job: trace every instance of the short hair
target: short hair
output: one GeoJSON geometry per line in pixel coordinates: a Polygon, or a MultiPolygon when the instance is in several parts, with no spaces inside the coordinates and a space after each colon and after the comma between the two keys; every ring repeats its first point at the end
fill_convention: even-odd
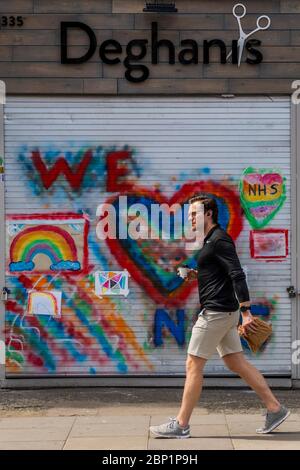
{"type": "Polygon", "coordinates": [[[189,204],[193,204],[195,202],[200,202],[203,204],[204,208],[204,213],[207,213],[209,209],[210,210],[212,211],[212,220],[214,223],[218,223],[218,206],[216,200],[209,195],[201,193],[194,196],[189,200],[189,204]]]}

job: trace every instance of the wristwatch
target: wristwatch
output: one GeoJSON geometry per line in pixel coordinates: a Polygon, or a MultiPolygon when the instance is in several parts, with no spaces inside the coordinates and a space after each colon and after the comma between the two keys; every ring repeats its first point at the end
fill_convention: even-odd
{"type": "Polygon", "coordinates": [[[250,311],[250,306],[246,307],[247,306],[242,306],[241,308],[240,306],[240,310],[243,314],[244,313],[248,311],[250,311]]]}

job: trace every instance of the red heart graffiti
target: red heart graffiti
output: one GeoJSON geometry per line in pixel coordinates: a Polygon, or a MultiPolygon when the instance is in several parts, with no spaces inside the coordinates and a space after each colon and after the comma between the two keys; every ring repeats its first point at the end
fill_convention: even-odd
{"type": "MultiPolygon", "coordinates": [[[[124,241],[117,239],[113,239],[107,238],[106,241],[111,252],[121,266],[129,272],[132,277],[147,293],[156,303],[168,306],[177,306],[187,299],[192,290],[196,287],[197,282],[184,282],[179,280],[174,267],[174,280],[178,283],[178,287],[173,290],[168,291],[163,284],[158,276],[151,276],[150,269],[147,265],[146,258],[133,255],[137,241],[133,240],[130,241],[130,249],[125,249],[123,245],[124,241]]],[[[211,181],[186,183],[169,199],[160,193],[141,187],[135,187],[130,190],[110,198],[105,202],[112,204],[117,200],[120,195],[132,196],[136,198],[148,199],[157,204],[184,204],[197,193],[205,193],[213,196],[224,204],[229,214],[226,230],[235,241],[242,229],[242,213],[238,195],[231,189],[221,184],[211,181]]],[[[149,240],[150,246],[150,257],[152,248],[154,253],[157,246],[157,240],[149,240]]],[[[180,259],[179,265],[184,263],[184,259],[180,259]]],[[[164,246],[166,252],[170,247],[164,246]]]]}

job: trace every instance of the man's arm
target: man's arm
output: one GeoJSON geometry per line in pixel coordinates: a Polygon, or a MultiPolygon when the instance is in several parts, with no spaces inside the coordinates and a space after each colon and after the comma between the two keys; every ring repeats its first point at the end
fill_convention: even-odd
{"type": "Polygon", "coordinates": [[[240,307],[249,307],[245,312],[241,312],[243,320],[243,326],[247,329],[254,331],[256,331],[256,327],[252,323],[254,319],[250,311],[250,297],[245,274],[241,266],[234,243],[230,240],[221,239],[216,241],[215,246],[215,256],[224,270],[230,277],[232,281],[234,289],[240,304],[240,307]]]}
{"type": "Polygon", "coordinates": [[[215,246],[215,255],[220,264],[224,270],[230,277],[232,281],[236,294],[240,304],[245,304],[250,306],[250,298],[245,274],[241,266],[239,259],[237,255],[235,246],[233,242],[230,240],[221,239],[216,241],[215,246]]]}

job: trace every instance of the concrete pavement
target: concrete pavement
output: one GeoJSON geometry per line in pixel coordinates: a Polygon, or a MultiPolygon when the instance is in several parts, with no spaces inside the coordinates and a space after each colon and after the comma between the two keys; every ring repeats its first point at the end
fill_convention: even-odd
{"type": "Polygon", "coordinates": [[[191,422],[191,438],[184,440],[176,440],[154,439],[149,436],[148,429],[151,424],[158,424],[175,415],[178,410],[177,406],[162,407],[158,406],[142,406],[122,405],[96,410],[82,410],[80,415],[70,408],[65,411],[65,416],[53,409],[44,412],[42,416],[16,416],[4,417],[0,419],[0,450],[15,450],[19,449],[44,450],[175,450],[269,450],[300,449],[300,414],[294,413],[273,434],[261,436],[255,433],[255,429],[264,421],[261,413],[232,413],[226,412],[212,413],[201,407],[196,409],[191,422]]]}
{"type": "Polygon", "coordinates": [[[191,439],[177,440],[154,439],[149,436],[148,429],[151,424],[159,424],[177,414],[182,394],[182,388],[94,388],[52,389],[0,390],[0,450],[31,449],[69,450],[73,449],[104,450],[174,450],[257,449],[300,449],[300,390],[276,390],[275,394],[292,412],[291,416],[271,435],[257,435],[254,430],[263,423],[263,408],[256,395],[248,390],[218,389],[204,389],[201,399],[193,414],[191,422],[191,439]]]}

